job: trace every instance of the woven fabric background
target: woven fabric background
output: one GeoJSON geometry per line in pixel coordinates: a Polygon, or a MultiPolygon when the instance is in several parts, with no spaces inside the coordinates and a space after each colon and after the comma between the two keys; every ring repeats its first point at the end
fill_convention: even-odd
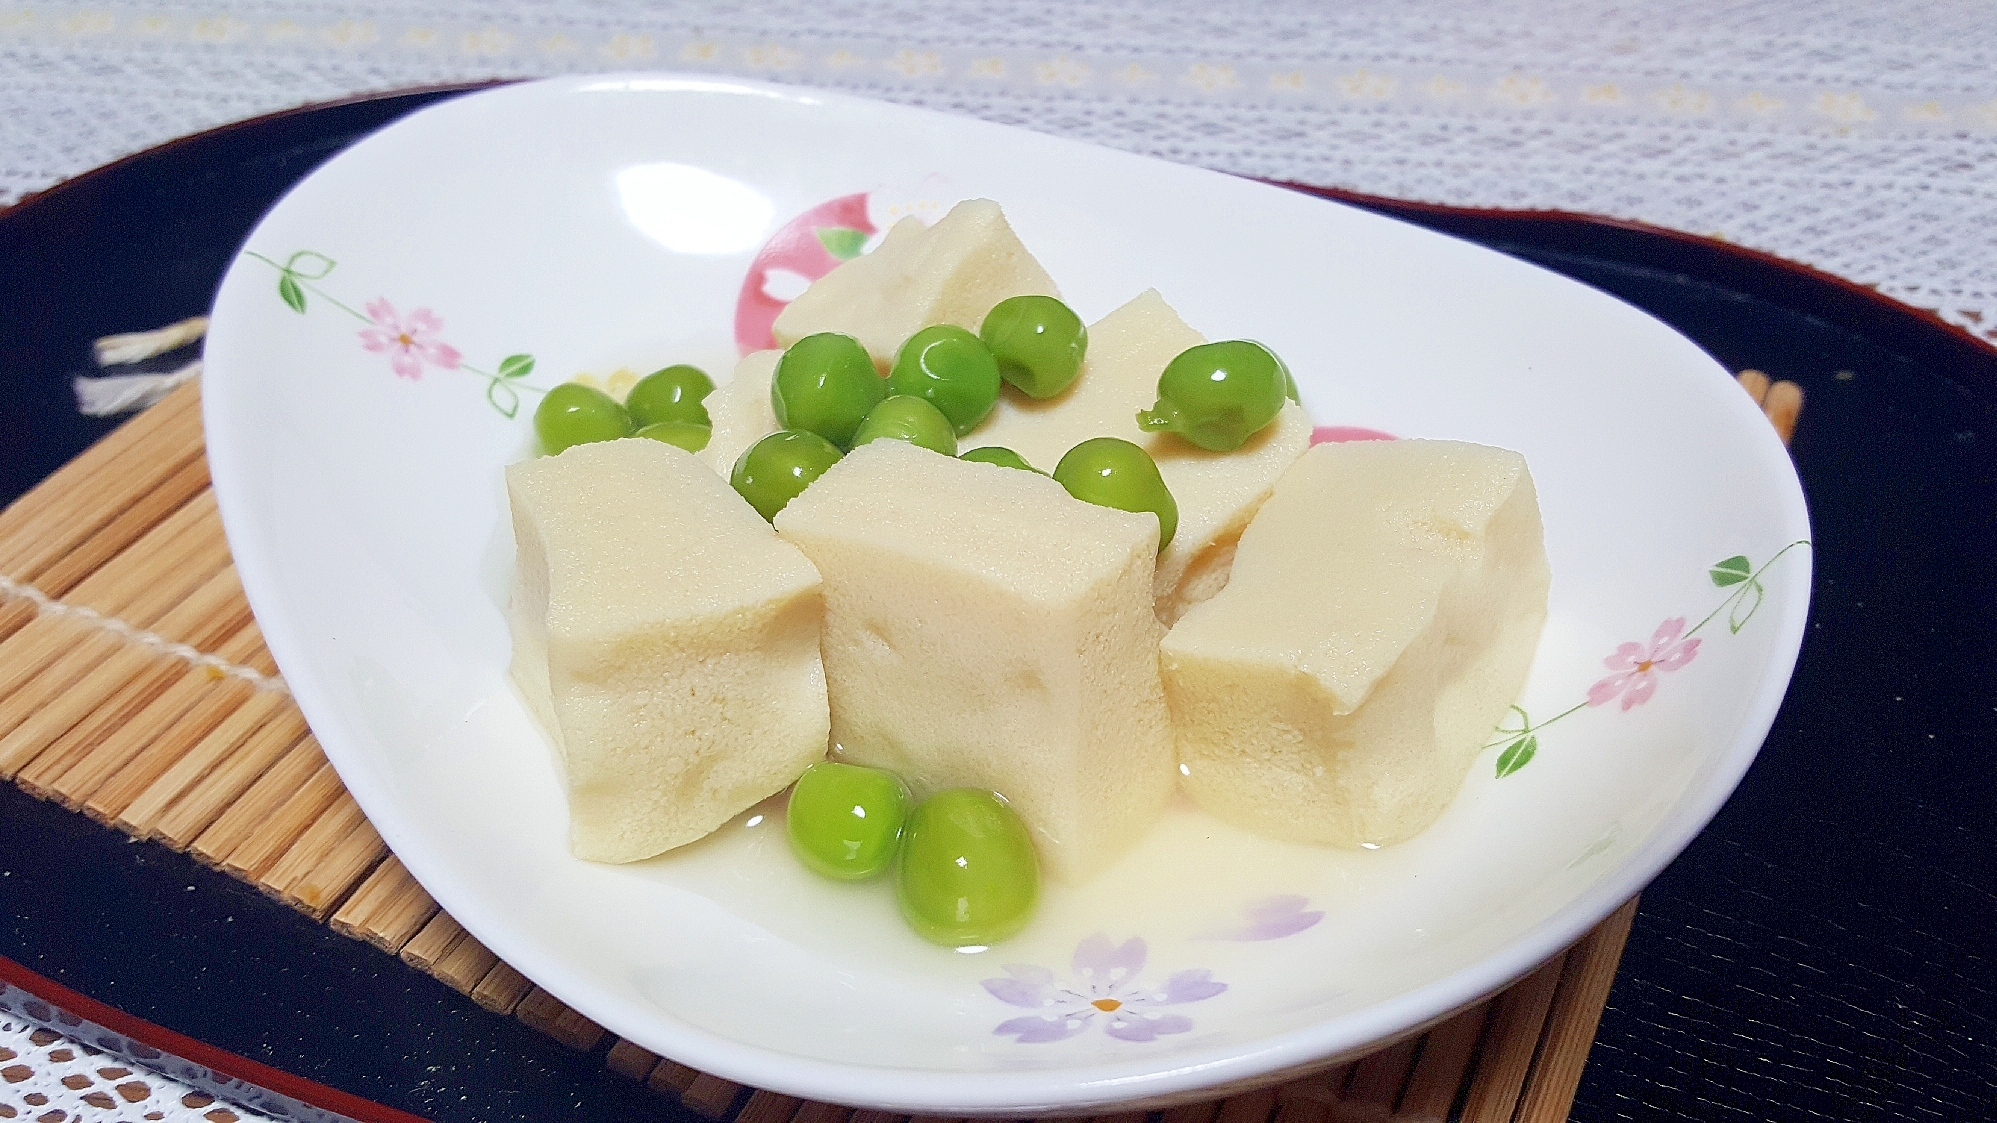
{"type": "Polygon", "coordinates": [[[1664,4],[1591,0],[1354,0],[1336,4],[1266,1],[1216,5],[1195,0],[979,0],[772,0],[754,5],[697,0],[299,0],[225,0],[203,7],[108,1],[0,8],[0,204],[168,138],[290,106],[423,84],[611,69],[670,68],[831,87],[1015,124],[1228,171],[1450,205],[1569,210],[1630,218],[1761,249],[1847,277],[1997,341],[1997,6],[1982,0],[1678,0],[1664,4]]]}

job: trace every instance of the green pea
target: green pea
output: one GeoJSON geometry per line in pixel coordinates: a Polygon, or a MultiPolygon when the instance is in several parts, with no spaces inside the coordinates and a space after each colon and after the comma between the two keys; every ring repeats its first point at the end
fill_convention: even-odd
{"type": "Polygon", "coordinates": [[[1079,317],[1060,300],[1040,294],[1011,297],[996,304],[983,320],[979,334],[994,357],[1003,379],[1034,399],[1052,398],[1067,389],[1076,378],[1087,349],[1087,332],[1079,317]]]}
{"type": "Polygon", "coordinates": [[[877,439],[903,440],[948,456],[956,454],[955,434],[947,418],[933,405],[922,398],[906,395],[896,395],[884,399],[870,411],[853,436],[852,447],[856,448],[877,439]]]}
{"type": "Polygon", "coordinates": [[[834,333],[819,333],[799,339],[780,358],[771,385],[771,402],[778,423],[786,428],[813,432],[842,448],[850,448],[854,433],[869,411],[887,395],[887,389],[864,348],[850,336],[834,333]]]}
{"type": "Polygon", "coordinates": [[[892,395],[910,395],[930,401],[950,422],[956,435],[963,436],[989,415],[996,403],[1001,384],[999,368],[989,349],[976,335],[956,325],[943,324],[920,329],[902,345],[889,376],[888,392],[892,395]]]}
{"type": "Polygon", "coordinates": [[[1117,438],[1099,437],[1081,442],[1065,453],[1052,475],[1075,498],[1094,504],[1134,512],[1153,512],[1158,518],[1160,526],[1159,551],[1163,551],[1174,535],[1178,519],[1177,504],[1150,456],[1139,446],[1117,438]]]}
{"type": "Polygon", "coordinates": [[[677,446],[689,452],[698,452],[705,448],[711,439],[711,426],[687,421],[667,420],[644,425],[638,428],[632,435],[657,440],[677,446]]]}
{"type": "Polygon", "coordinates": [[[712,425],[703,400],[715,388],[710,378],[698,368],[684,364],[675,364],[655,372],[638,381],[626,396],[624,405],[638,428],[669,421],[712,425]]]}
{"type": "Polygon", "coordinates": [[[1232,451],[1277,417],[1291,388],[1286,368],[1269,349],[1258,343],[1237,340],[1198,345],[1183,352],[1169,363],[1159,379],[1158,401],[1152,410],[1137,413],[1139,427],[1147,432],[1172,431],[1197,446],[1214,451],[1232,451]]]}
{"type": "Polygon", "coordinates": [[[779,511],[841,458],[840,450],[824,438],[814,433],[794,430],[785,430],[764,437],[744,451],[733,467],[729,483],[767,520],[772,520],[779,511]]]}
{"type": "Polygon", "coordinates": [[[1291,371],[1286,362],[1269,347],[1259,341],[1244,341],[1264,350],[1275,363],[1280,372],[1284,387],[1285,396],[1289,401],[1301,404],[1298,391],[1291,371]]]}
{"type": "Polygon", "coordinates": [[[1034,468],[1019,454],[1011,449],[1000,446],[986,446],[959,454],[959,460],[985,463],[1029,471],[1045,475],[1034,468]]]}
{"type": "MultiPolygon", "coordinates": [[[[1286,362],[1271,349],[1268,353],[1274,358],[1281,372],[1285,386],[1285,397],[1292,403],[1301,404],[1298,390],[1292,373],[1286,362]]],[[[1264,346],[1266,351],[1266,346],[1258,343],[1257,346],[1264,346]]]]}
{"type": "Polygon", "coordinates": [[[632,431],[631,419],[622,405],[605,393],[578,382],[565,382],[550,389],[535,410],[534,421],[536,434],[545,453],[555,454],[575,445],[617,439],[630,435],[632,431]]]}
{"type": "Polygon", "coordinates": [[[1037,858],[1026,826],[1001,798],[989,791],[963,788],[940,791],[915,807],[904,830],[896,877],[897,898],[906,921],[926,940],[947,946],[990,945],[1019,932],[1030,919],[1040,885],[1037,858]]]}
{"type": "Polygon", "coordinates": [[[810,765],[795,783],[787,804],[787,830],[793,850],[807,867],[824,876],[839,880],[862,880],[885,871],[895,857],[911,801],[908,790],[898,777],[884,770],[828,761],[810,765]]]}

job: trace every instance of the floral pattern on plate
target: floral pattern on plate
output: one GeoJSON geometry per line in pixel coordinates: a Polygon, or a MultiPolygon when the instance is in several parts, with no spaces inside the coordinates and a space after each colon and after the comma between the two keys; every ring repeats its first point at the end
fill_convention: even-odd
{"type": "Polygon", "coordinates": [[[1746,555],[1734,555],[1712,565],[1707,574],[1715,587],[1734,589],[1721,603],[1688,630],[1686,616],[1669,617],[1659,624],[1648,641],[1623,641],[1602,663],[1612,673],[1592,684],[1581,701],[1542,722],[1533,723],[1525,709],[1514,704],[1509,710],[1517,725],[1500,722],[1494,739],[1483,746],[1485,750],[1505,745],[1495,764],[1496,776],[1501,779],[1522,769],[1539,751],[1539,731],[1584,709],[1601,707],[1620,698],[1623,713],[1648,701],[1660,687],[1663,675],[1689,665],[1696,657],[1703,641],[1696,635],[1725,611],[1730,634],[1738,634],[1759,608],[1767,594],[1761,576],[1791,550],[1812,545],[1807,539],[1791,542],[1756,569],[1746,555]]]}
{"type": "Polygon", "coordinates": [[[517,416],[521,405],[520,389],[543,395],[547,390],[522,381],[534,370],[535,361],[530,354],[516,353],[502,359],[495,370],[490,371],[464,363],[461,350],[443,341],[444,320],[428,307],[417,307],[404,314],[385,296],[369,302],[361,312],[325,291],[318,283],[326,279],[338,265],[333,258],[311,250],[298,250],[281,262],[250,250],[243,255],[280,271],[277,287],[279,298],[296,313],[306,315],[314,297],[365,324],[356,334],[363,350],[387,355],[392,372],[400,379],[419,380],[426,365],[446,370],[461,370],[485,379],[487,404],[509,420],[517,416]]]}
{"type": "Polygon", "coordinates": [[[1310,909],[1308,897],[1296,894],[1279,894],[1253,901],[1242,907],[1241,917],[1216,924],[1200,932],[1196,938],[1239,942],[1257,942],[1283,938],[1311,928],[1324,918],[1324,911],[1310,909]]]}
{"type": "Polygon", "coordinates": [[[1149,951],[1142,937],[1131,937],[1119,945],[1100,933],[1085,938],[1075,948],[1070,967],[1070,980],[1064,984],[1046,966],[1007,964],[1005,977],[982,979],[984,989],[1000,1001],[1037,1012],[1008,1019],[993,1028],[994,1035],[1011,1035],[1019,1044],[1039,1044],[1069,1039],[1100,1025],[1108,1036],[1131,1042],[1150,1042],[1161,1036],[1188,1032],[1194,1027],[1190,1017],[1163,1009],[1208,999],[1227,990],[1227,984],[1214,980],[1209,969],[1191,968],[1174,972],[1158,987],[1147,986],[1141,979],[1149,951]]]}
{"type": "Polygon", "coordinates": [[[812,283],[847,261],[873,250],[896,223],[912,217],[928,226],[943,216],[962,196],[945,177],[931,174],[911,184],[891,184],[821,202],[791,219],[767,240],[752,259],[738,295],[735,316],[735,338],[739,354],[774,348],[773,323],[782,310],[812,283]]]}

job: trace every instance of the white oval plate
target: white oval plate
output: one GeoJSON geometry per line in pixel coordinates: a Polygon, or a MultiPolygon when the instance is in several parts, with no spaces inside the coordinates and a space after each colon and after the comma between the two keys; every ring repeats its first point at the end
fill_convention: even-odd
{"type": "Polygon", "coordinates": [[[1645,314],[1581,285],[1471,245],[1270,186],[966,119],[785,87],[660,75],[553,80],[478,93],[421,111],[354,146],[305,179],[260,223],[219,289],[206,355],[207,448],[235,559],[270,648],[327,754],[386,842],[442,905],[500,957],[601,1025],[650,1049],[738,1082],[835,1102],[934,1114],[1045,1113],[1178,1099],[1363,1050],[1492,992],[1580,935],[1654,876],[1708,820],[1751,760],[1780,702],[1804,628],[1810,572],[1805,508],[1788,456],[1748,397],[1697,347],[1645,314]],[[511,547],[500,467],[527,454],[535,390],[576,374],[692,361],[722,375],[784,297],[897,214],[974,196],[993,197],[1086,320],[1153,286],[1209,337],[1261,338],[1286,357],[1318,422],[1521,449],[1537,479],[1554,579],[1550,618],[1525,696],[1442,820],[1415,841],[1369,853],[1287,846],[1243,836],[1179,806],[1139,848],[1085,888],[1053,891],[1025,934],[978,955],[931,948],[904,930],[883,887],[822,883],[787,858],[775,804],[741,817],[710,840],[646,863],[609,867],[573,860],[552,756],[505,679],[511,547]]]}

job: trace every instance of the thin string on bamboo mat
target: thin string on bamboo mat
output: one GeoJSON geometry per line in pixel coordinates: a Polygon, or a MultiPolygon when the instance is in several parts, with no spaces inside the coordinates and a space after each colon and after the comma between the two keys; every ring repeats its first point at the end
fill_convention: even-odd
{"type": "MultiPolygon", "coordinates": [[[[64,805],[108,822],[110,802],[118,796],[117,784],[128,775],[135,783],[154,777],[170,758],[157,752],[144,762],[137,757],[149,747],[170,744],[190,730],[206,732],[244,702],[257,687],[241,677],[229,677],[212,666],[167,666],[171,681],[146,707],[128,719],[106,727],[80,726],[79,738],[91,743],[50,786],[64,805]]],[[[267,674],[272,671],[254,620],[247,620],[215,649],[217,658],[267,674]]]]}
{"type": "MultiPolygon", "coordinates": [[[[498,1014],[511,1015],[580,1051],[598,1048],[609,1035],[501,961],[443,912],[386,847],[341,785],[282,687],[228,561],[200,444],[198,386],[190,383],[116,431],[0,514],[0,776],[133,835],[180,849],[422,970],[498,1014]]],[[[1155,1113],[1158,1123],[1435,1123],[1449,1119],[1544,1123],[1566,1116],[1634,914],[1633,900],[1574,947],[1498,997],[1368,1056],[1271,1087],[1155,1113]]],[[[742,1087],[613,1038],[604,1055],[606,1066],[710,1117],[742,1123],[938,1123],[934,1120],[805,1101],[742,1087]]],[[[1801,410],[1801,389],[1747,370],[1738,379],[1787,442],[1801,410]]],[[[1098,1123],[1147,1123],[1152,1114],[1098,1115],[1098,1123]]]]}
{"type": "MultiPolygon", "coordinates": [[[[39,700],[34,711],[0,739],[0,762],[24,761],[16,776],[19,783],[41,798],[51,798],[51,785],[96,744],[93,734],[113,728],[136,716],[172,684],[178,668],[145,645],[127,642],[67,686],[58,697],[39,700]]],[[[193,649],[212,647],[232,634],[250,617],[232,566],[226,565],[160,618],[157,633],[182,637],[193,649]]]]}

